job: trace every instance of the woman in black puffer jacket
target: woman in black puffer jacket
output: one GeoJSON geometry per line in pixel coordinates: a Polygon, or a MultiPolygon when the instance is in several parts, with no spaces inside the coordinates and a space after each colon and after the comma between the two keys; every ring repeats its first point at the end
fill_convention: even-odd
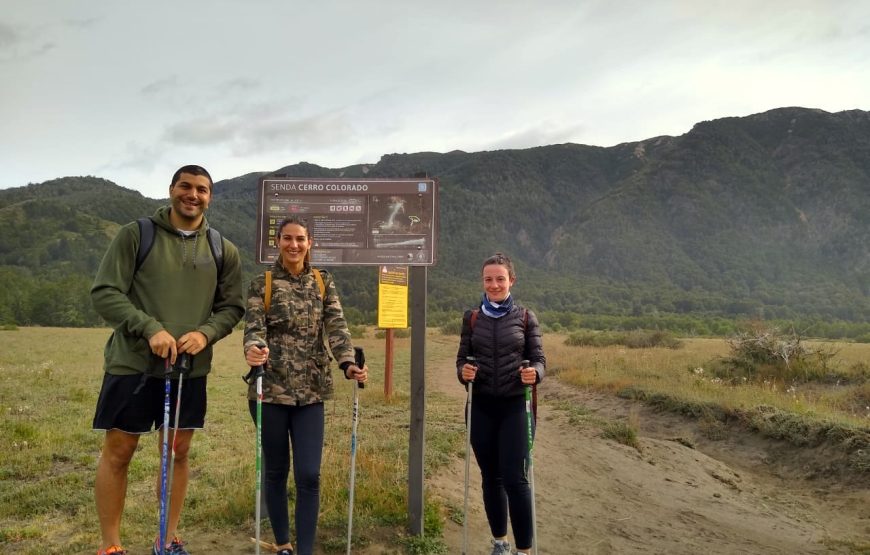
{"type": "Polygon", "coordinates": [[[508,256],[498,253],[483,262],[482,273],[484,294],[479,308],[465,312],[456,364],[458,380],[465,386],[473,380],[471,422],[471,444],[481,471],[484,506],[492,534],[493,555],[511,554],[507,533],[509,513],[518,553],[529,553],[533,542],[532,501],[527,469],[528,443],[524,393],[527,386],[535,385],[543,379],[546,364],[538,321],[532,312],[514,303],[509,291],[517,278],[508,256]],[[528,366],[520,367],[523,360],[530,361],[528,366]],[[474,357],[473,365],[468,362],[468,357],[474,357]]]}

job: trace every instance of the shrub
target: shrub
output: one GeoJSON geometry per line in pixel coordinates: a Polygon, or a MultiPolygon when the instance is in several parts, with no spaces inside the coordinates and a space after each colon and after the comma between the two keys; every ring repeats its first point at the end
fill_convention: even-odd
{"type": "Polygon", "coordinates": [[[364,325],[349,325],[348,329],[352,337],[356,339],[361,339],[366,337],[367,327],[364,325]]]}
{"type": "Polygon", "coordinates": [[[683,346],[682,342],[672,336],[669,332],[657,330],[650,331],[644,330],[636,330],[628,333],[616,332],[596,332],[585,330],[570,334],[563,343],[568,346],[590,346],[601,347],[615,345],[620,345],[630,348],[645,348],[662,347],[677,349],[683,346]]]}
{"type": "Polygon", "coordinates": [[[643,348],[664,347],[672,349],[677,349],[683,346],[682,342],[672,336],[669,332],[657,330],[651,331],[636,330],[627,334],[624,340],[624,345],[630,348],[643,348]]]}
{"type": "MultiPolygon", "coordinates": [[[[410,337],[411,333],[411,328],[406,328],[402,329],[396,328],[393,333],[394,338],[406,338],[410,337]]],[[[386,329],[378,329],[375,333],[375,338],[382,339],[386,338],[386,329]]]]}
{"type": "Polygon", "coordinates": [[[637,434],[637,430],[627,423],[617,421],[613,421],[605,424],[602,428],[601,435],[605,438],[613,440],[624,445],[632,447],[640,452],[641,448],[637,434]]]}
{"type": "Polygon", "coordinates": [[[462,322],[461,320],[451,320],[439,327],[441,335],[457,336],[461,334],[462,322]]]}
{"type": "Polygon", "coordinates": [[[755,381],[772,380],[793,383],[803,383],[811,381],[826,381],[836,374],[830,363],[838,352],[823,348],[813,348],[807,345],[796,331],[785,334],[775,327],[770,327],[755,321],[746,329],[729,338],[730,356],[712,365],[714,374],[718,377],[735,382],[744,378],[755,381]]]}

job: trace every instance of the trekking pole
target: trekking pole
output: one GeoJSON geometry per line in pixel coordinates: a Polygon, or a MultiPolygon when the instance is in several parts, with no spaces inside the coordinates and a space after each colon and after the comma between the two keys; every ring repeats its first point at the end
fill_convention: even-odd
{"type": "MultiPolygon", "coordinates": [[[[538,551],[537,549],[538,541],[537,537],[536,514],[535,489],[533,466],[533,447],[534,443],[533,420],[532,395],[532,386],[526,384],[525,389],[525,403],[527,422],[527,432],[529,457],[528,470],[531,498],[533,553],[537,555],[538,551]]],[[[522,360],[520,364],[522,369],[527,367],[531,364],[529,360],[522,360]]]]}
{"type": "MultiPolygon", "coordinates": [[[[466,555],[468,548],[468,509],[469,487],[470,464],[471,452],[471,417],[472,399],[473,379],[467,383],[468,387],[466,409],[466,425],[467,429],[466,434],[465,467],[464,492],[463,536],[463,540],[462,555],[466,555]]],[[[476,357],[467,355],[466,360],[471,365],[476,367],[476,357]]]]}
{"type": "Polygon", "coordinates": [[[176,456],[176,451],[177,437],[181,407],[181,400],[183,380],[183,375],[191,369],[191,355],[188,353],[182,353],[179,355],[177,368],[179,372],[179,377],[176,401],[175,415],[173,433],[173,439],[171,449],[171,458],[169,464],[168,478],[166,498],[166,509],[167,513],[171,512],[171,505],[172,487],[174,475],[174,467],[176,456]]]}
{"type": "Polygon", "coordinates": [[[170,375],[173,369],[168,358],[166,358],[164,368],[165,375],[164,384],[164,403],[163,426],[163,437],[161,459],[161,491],[159,513],[159,529],[158,533],[159,551],[160,555],[165,555],[165,546],[168,504],[167,493],[168,477],[167,473],[168,467],[168,437],[170,406],[170,375]]]}
{"type": "MultiPolygon", "coordinates": [[[[348,522],[347,545],[347,555],[351,555],[352,528],[355,484],[355,469],[357,438],[357,431],[359,416],[359,409],[358,390],[365,387],[365,383],[357,382],[357,386],[353,388],[352,434],[351,435],[351,458],[349,484],[349,507],[348,522]]],[[[363,347],[354,347],[355,357],[355,365],[361,369],[365,366],[365,357],[363,347]]]]}
{"type": "MultiPolygon", "coordinates": [[[[256,453],[255,457],[256,463],[255,510],[255,543],[256,545],[255,554],[260,555],[261,539],[261,491],[262,469],[262,404],[263,398],[262,381],[265,370],[264,365],[260,365],[251,368],[248,374],[242,378],[246,383],[250,384],[252,380],[256,379],[256,393],[257,397],[256,414],[256,453]]],[[[262,343],[258,343],[254,345],[261,349],[267,346],[262,343]]]]}

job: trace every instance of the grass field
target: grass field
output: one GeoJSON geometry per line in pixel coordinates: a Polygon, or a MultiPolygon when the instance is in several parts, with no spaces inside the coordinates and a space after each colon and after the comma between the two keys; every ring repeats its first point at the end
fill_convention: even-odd
{"type": "MultiPolygon", "coordinates": [[[[25,328],[0,332],[0,440],[3,456],[0,466],[0,545],[4,554],[93,553],[100,535],[93,502],[93,481],[103,433],[91,431],[91,420],[102,376],[102,347],[109,333],[106,329],[25,328]]],[[[191,452],[192,484],[186,503],[181,532],[192,537],[214,529],[236,531],[242,538],[252,534],[254,507],[254,428],[247,410],[239,332],[216,344],[215,370],[209,377],[209,405],[206,432],[196,434],[191,452]]],[[[406,547],[412,553],[441,553],[442,509],[427,500],[425,538],[407,537],[407,468],[409,415],[408,340],[397,341],[393,396],[390,402],[384,402],[382,377],[373,372],[373,385],[362,391],[354,518],[354,545],[362,546],[374,541],[406,547]]],[[[336,397],[326,403],[327,435],[324,451],[319,542],[327,552],[345,552],[352,388],[338,375],[336,397]]],[[[122,533],[127,545],[148,545],[156,534],[157,508],[153,484],[159,468],[155,434],[143,438],[131,465],[122,533]]],[[[455,411],[455,403],[430,393],[427,397],[426,466],[428,473],[463,448],[463,432],[444,425],[443,410],[455,411]]],[[[372,338],[354,341],[365,348],[370,368],[383,368],[383,342],[372,338]]],[[[456,349],[452,341],[427,344],[427,355],[444,355],[439,349],[456,349]]]]}
{"type": "MultiPolygon", "coordinates": [[[[102,375],[102,347],[109,333],[106,329],[23,328],[0,331],[0,547],[3,553],[38,554],[93,553],[100,538],[93,501],[93,480],[103,434],[89,429],[102,375]]],[[[790,416],[776,425],[786,427],[799,420],[801,434],[817,425],[848,432],[851,439],[870,437],[870,393],[866,381],[795,385],[776,381],[729,385],[709,375],[710,362],[727,354],[728,344],[722,339],[685,339],[682,348],[568,347],[560,334],[547,334],[544,341],[550,374],[566,383],[660,403],[663,407],[700,418],[767,407],[790,416]]],[[[410,537],[406,534],[408,430],[409,426],[409,339],[397,340],[393,399],[386,403],[379,369],[372,372],[373,384],[362,391],[354,521],[354,545],[388,544],[412,553],[443,553],[442,527],[452,508],[440,506],[427,495],[425,538],[410,537]]],[[[182,533],[193,538],[219,530],[245,538],[253,532],[254,496],[254,429],[246,408],[245,385],[240,378],[245,369],[238,332],[216,345],[215,370],[210,376],[207,430],[196,435],[191,453],[193,479],[182,522],[182,533]]],[[[326,403],[327,427],[323,466],[319,544],[329,553],[345,551],[351,398],[351,383],[337,378],[336,398],[326,403]]],[[[122,533],[128,545],[147,546],[156,533],[157,503],[152,489],[158,466],[155,435],[144,438],[130,468],[130,480],[122,533]]],[[[455,417],[456,401],[428,391],[426,403],[426,471],[429,475],[464,450],[464,429],[455,417]]],[[[870,361],[869,344],[838,344],[835,364],[845,377],[870,361]]],[[[458,337],[430,331],[426,359],[450,360],[455,352],[458,337]]],[[[365,347],[370,368],[383,368],[383,341],[369,333],[354,343],[365,347]]],[[[861,457],[855,459],[858,471],[870,472],[869,446],[854,445],[861,457]]],[[[633,430],[601,424],[630,444],[633,430]]],[[[785,430],[757,429],[772,436],[785,430]]],[[[801,444],[800,434],[785,438],[801,444]]]]}

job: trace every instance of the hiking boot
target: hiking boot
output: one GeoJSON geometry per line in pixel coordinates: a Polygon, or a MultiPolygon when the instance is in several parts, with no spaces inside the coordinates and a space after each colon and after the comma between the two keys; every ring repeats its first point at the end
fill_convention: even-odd
{"type": "Polygon", "coordinates": [[[510,543],[506,541],[493,539],[491,542],[493,546],[492,551],[490,555],[510,555],[514,552],[512,552],[510,543]]]}
{"type": "MultiPolygon", "coordinates": [[[[188,551],[184,548],[185,542],[176,536],[173,539],[170,545],[166,546],[164,550],[164,555],[190,555],[188,551]]],[[[152,555],[160,555],[159,543],[156,541],[153,547],[152,555]]]]}
{"type": "Polygon", "coordinates": [[[126,555],[127,551],[119,545],[113,545],[104,550],[98,550],[96,555],[126,555]]]}

